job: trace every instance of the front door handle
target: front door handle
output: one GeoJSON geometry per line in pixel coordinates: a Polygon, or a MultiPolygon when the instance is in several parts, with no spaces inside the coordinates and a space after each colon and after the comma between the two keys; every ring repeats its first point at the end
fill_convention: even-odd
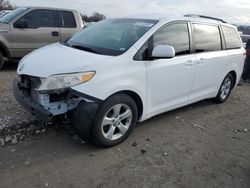
{"type": "Polygon", "coordinates": [[[197,61],[198,66],[199,65],[203,65],[205,63],[202,61],[197,61]]]}
{"type": "Polygon", "coordinates": [[[57,37],[59,36],[59,32],[57,31],[52,31],[51,35],[52,33],[52,36],[57,37]]]}
{"type": "Polygon", "coordinates": [[[203,58],[200,58],[197,62],[197,64],[202,65],[203,65],[205,60],[207,59],[203,58]]]}

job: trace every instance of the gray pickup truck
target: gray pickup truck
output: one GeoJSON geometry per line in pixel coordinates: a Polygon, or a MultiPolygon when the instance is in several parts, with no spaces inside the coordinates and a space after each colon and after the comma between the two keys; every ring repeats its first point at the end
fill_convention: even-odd
{"type": "Polygon", "coordinates": [[[0,18],[0,70],[6,61],[7,60],[17,60],[21,58],[29,53],[34,50],[52,43],[62,42],[71,37],[75,33],[79,31],[83,28],[83,22],[81,16],[79,12],[74,10],[60,9],[37,7],[22,7],[16,9],[13,11],[0,18]]]}

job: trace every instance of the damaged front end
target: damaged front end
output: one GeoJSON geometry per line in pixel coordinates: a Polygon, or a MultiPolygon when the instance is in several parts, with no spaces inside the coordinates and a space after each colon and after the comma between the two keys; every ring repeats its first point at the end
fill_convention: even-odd
{"type": "Polygon", "coordinates": [[[53,117],[65,114],[70,111],[77,107],[82,98],[71,94],[69,89],[54,90],[46,91],[39,91],[38,89],[41,84],[41,78],[24,75],[20,75],[19,80],[15,80],[13,83],[14,95],[16,99],[25,109],[36,117],[43,122],[49,122],[53,120],[53,117]]]}

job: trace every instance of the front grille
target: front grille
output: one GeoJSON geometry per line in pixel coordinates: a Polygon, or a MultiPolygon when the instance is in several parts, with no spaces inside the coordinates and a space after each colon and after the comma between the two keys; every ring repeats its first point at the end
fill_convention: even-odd
{"type": "Polygon", "coordinates": [[[68,96],[68,91],[67,91],[60,93],[50,94],[50,102],[56,102],[65,100],[68,96]]]}
{"type": "Polygon", "coordinates": [[[21,75],[19,81],[20,79],[19,84],[20,88],[26,96],[30,98],[35,102],[43,105],[55,102],[63,101],[64,100],[68,97],[69,91],[64,89],[62,90],[53,91],[49,91],[45,93],[41,93],[38,91],[37,90],[40,86],[41,85],[41,81],[40,78],[36,77],[29,76],[25,75],[21,75]]]}
{"type": "Polygon", "coordinates": [[[36,77],[29,76],[25,75],[21,75],[20,77],[20,81],[19,84],[20,88],[26,92],[28,96],[32,96],[32,92],[39,88],[41,84],[40,78],[36,77]]]}
{"type": "Polygon", "coordinates": [[[21,75],[19,79],[19,86],[20,88],[27,97],[31,97],[33,100],[37,101],[36,99],[37,97],[36,90],[41,84],[40,78],[32,76],[22,75],[21,75]]]}

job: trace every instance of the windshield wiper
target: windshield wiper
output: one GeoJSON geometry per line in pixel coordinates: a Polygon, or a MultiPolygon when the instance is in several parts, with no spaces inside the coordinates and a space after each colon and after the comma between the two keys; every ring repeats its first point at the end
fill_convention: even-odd
{"type": "Polygon", "coordinates": [[[65,40],[64,43],[61,43],[69,47],[71,47],[67,40],[65,40]]]}
{"type": "Polygon", "coordinates": [[[100,54],[100,53],[95,50],[91,48],[79,45],[73,45],[70,47],[74,48],[85,51],[93,53],[100,54]]]}

